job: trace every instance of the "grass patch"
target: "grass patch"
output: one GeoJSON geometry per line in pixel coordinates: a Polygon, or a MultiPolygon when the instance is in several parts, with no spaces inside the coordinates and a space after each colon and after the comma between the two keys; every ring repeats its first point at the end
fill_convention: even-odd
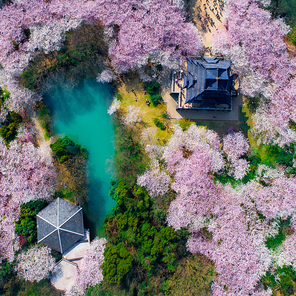
{"type": "Polygon", "coordinates": [[[128,72],[124,77],[125,83],[118,86],[118,94],[121,99],[121,106],[124,111],[127,111],[127,106],[132,105],[139,107],[143,115],[143,128],[147,128],[156,127],[153,120],[156,118],[161,121],[162,121],[166,128],[165,130],[157,129],[155,136],[155,140],[160,142],[164,144],[169,139],[172,132],[170,129],[172,123],[178,121],[171,121],[165,116],[162,114],[166,114],[166,104],[160,104],[156,107],[151,104],[149,107],[146,103],[146,100],[151,100],[151,97],[149,93],[144,94],[145,84],[141,82],[136,73],[132,72],[128,72]],[[131,92],[133,88],[134,92],[131,92]],[[137,101],[134,100],[137,99],[137,101]]]}
{"type": "Polygon", "coordinates": [[[179,120],[178,119],[178,123],[181,127],[183,131],[187,130],[194,122],[189,119],[183,118],[179,120]]]}
{"type": "Polygon", "coordinates": [[[52,122],[51,118],[51,114],[50,110],[43,101],[39,101],[36,105],[36,109],[38,118],[41,126],[45,131],[44,135],[45,139],[45,140],[49,140],[52,135],[52,131],[51,126],[52,122]]]}
{"type": "Polygon", "coordinates": [[[215,276],[214,268],[214,264],[204,256],[199,255],[191,255],[187,257],[180,260],[175,273],[166,280],[161,289],[164,295],[184,296],[199,295],[211,295],[211,283],[215,276]]]}
{"type": "Polygon", "coordinates": [[[55,191],[54,196],[52,197],[57,198],[59,198],[57,197],[65,199],[73,203],[75,203],[75,193],[73,189],[71,188],[65,188],[55,191]]]}
{"type": "Polygon", "coordinates": [[[277,247],[282,244],[282,243],[285,239],[287,235],[291,235],[294,231],[290,228],[290,222],[291,218],[289,217],[288,219],[284,220],[280,219],[279,222],[279,231],[277,235],[273,237],[269,237],[267,238],[265,243],[268,248],[273,250],[277,247]]]}

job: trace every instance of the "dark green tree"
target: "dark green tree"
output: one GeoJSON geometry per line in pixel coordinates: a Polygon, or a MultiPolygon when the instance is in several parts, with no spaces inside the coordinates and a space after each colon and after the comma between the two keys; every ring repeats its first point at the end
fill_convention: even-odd
{"type": "Polygon", "coordinates": [[[20,216],[18,221],[15,221],[15,232],[20,235],[22,235],[26,237],[28,243],[33,243],[37,241],[37,231],[36,214],[46,207],[48,203],[46,201],[42,200],[38,200],[36,201],[31,201],[25,204],[21,204],[21,209],[20,216]]]}

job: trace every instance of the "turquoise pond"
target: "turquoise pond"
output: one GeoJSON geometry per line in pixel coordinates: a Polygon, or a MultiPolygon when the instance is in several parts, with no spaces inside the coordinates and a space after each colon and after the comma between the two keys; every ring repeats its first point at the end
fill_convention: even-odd
{"type": "Polygon", "coordinates": [[[88,172],[88,208],[84,209],[86,221],[86,227],[90,228],[91,233],[91,237],[103,235],[103,224],[106,214],[110,213],[115,203],[108,194],[110,187],[110,182],[112,175],[112,160],[114,156],[114,136],[111,118],[106,112],[112,101],[112,91],[110,85],[97,83],[95,80],[86,80],[80,82],[78,85],[72,88],[64,84],[58,84],[53,88],[44,96],[44,100],[52,112],[53,128],[54,133],[59,136],[67,136],[87,149],[89,153],[88,172]]]}

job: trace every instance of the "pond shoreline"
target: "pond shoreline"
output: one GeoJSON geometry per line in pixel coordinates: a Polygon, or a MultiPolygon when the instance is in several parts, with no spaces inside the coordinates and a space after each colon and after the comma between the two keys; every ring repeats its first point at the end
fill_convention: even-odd
{"type": "MultiPolygon", "coordinates": [[[[113,128],[110,116],[107,114],[107,110],[110,105],[113,98],[113,91],[109,85],[104,85],[100,84],[94,80],[85,80],[80,82],[77,86],[71,88],[67,86],[58,85],[44,96],[44,101],[51,111],[52,127],[54,137],[68,136],[74,142],[86,148],[89,154],[89,158],[86,164],[86,177],[88,182],[87,189],[88,200],[83,205],[86,227],[90,229],[92,239],[96,236],[104,236],[103,226],[105,216],[112,211],[115,204],[109,195],[111,176],[110,160],[114,158],[114,139],[113,128]]],[[[66,188],[69,184],[57,184],[66,188]]],[[[76,170],[72,169],[72,174],[75,174],[76,170]]],[[[71,172],[68,178],[71,179],[71,172]]]]}

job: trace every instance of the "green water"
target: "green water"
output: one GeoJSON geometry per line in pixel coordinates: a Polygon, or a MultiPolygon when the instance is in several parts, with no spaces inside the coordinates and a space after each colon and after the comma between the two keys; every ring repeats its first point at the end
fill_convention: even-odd
{"type": "Polygon", "coordinates": [[[90,227],[91,237],[103,235],[103,223],[105,215],[110,213],[115,204],[109,195],[112,166],[111,161],[114,155],[114,135],[110,117],[106,112],[112,101],[112,94],[110,85],[100,84],[93,80],[86,80],[81,82],[78,86],[72,88],[62,83],[55,86],[49,93],[44,96],[44,101],[52,111],[53,129],[54,133],[63,136],[67,136],[77,143],[86,148],[89,153],[88,172],[88,208],[83,209],[86,216],[86,227],[90,227]]]}

